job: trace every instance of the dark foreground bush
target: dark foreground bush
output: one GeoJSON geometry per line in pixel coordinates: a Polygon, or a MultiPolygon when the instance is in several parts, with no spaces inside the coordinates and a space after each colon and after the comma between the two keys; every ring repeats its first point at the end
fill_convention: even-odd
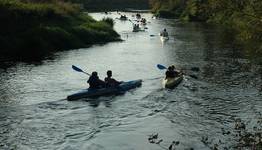
{"type": "Polygon", "coordinates": [[[16,0],[0,0],[0,18],[1,22],[0,27],[0,46],[1,44],[0,54],[5,56],[26,57],[34,57],[43,56],[53,51],[62,50],[85,47],[89,46],[90,44],[101,43],[112,41],[119,40],[119,36],[113,29],[113,20],[107,19],[100,21],[96,21],[86,14],[81,13],[77,5],[60,1],[53,1],[41,3],[34,3],[30,1],[23,2],[16,0]]]}

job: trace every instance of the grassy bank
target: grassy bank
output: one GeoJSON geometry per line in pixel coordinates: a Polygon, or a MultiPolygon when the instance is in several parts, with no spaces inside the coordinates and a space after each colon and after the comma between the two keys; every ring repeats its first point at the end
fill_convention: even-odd
{"type": "Polygon", "coordinates": [[[236,33],[235,39],[242,45],[248,55],[258,61],[261,60],[262,54],[262,47],[261,43],[262,39],[262,1],[242,0],[237,1],[233,0],[219,0],[221,1],[213,0],[154,0],[150,0],[152,10],[157,16],[167,18],[178,18],[182,20],[189,21],[197,21],[213,23],[222,25],[236,33]]]}
{"type": "Polygon", "coordinates": [[[0,27],[0,43],[1,47],[0,51],[1,55],[15,57],[30,58],[43,56],[53,51],[70,49],[84,47],[97,43],[103,43],[111,41],[119,40],[119,35],[113,30],[112,21],[108,20],[100,21],[96,21],[88,15],[81,12],[78,5],[56,0],[46,0],[42,2],[33,2],[33,0],[26,0],[22,1],[16,0],[0,0],[0,18],[1,22],[0,27]]]}

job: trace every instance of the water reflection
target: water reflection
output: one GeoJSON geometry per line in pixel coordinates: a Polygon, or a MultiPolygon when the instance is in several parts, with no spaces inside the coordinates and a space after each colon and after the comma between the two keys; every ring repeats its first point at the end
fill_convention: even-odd
{"type": "Polygon", "coordinates": [[[85,101],[89,102],[90,106],[95,107],[100,107],[98,106],[102,104],[106,107],[111,107],[112,104],[111,103],[112,99],[114,99],[114,97],[99,97],[101,98],[86,99],[85,101]]]}

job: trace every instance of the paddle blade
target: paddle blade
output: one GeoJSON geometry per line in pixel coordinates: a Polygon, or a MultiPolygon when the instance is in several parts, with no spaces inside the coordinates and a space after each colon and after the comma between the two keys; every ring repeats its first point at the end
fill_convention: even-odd
{"type": "Polygon", "coordinates": [[[73,65],[72,64],[72,69],[78,72],[83,72],[81,69],[73,65]]]}
{"type": "Polygon", "coordinates": [[[157,63],[157,68],[161,70],[167,69],[164,65],[158,64],[157,63]]]}

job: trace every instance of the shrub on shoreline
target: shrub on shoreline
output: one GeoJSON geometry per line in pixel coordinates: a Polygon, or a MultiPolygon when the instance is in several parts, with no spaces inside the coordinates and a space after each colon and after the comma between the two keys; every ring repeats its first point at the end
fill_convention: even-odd
{"type": "Polygon", "coordinates": [[[52,0],[41,2],[24,1],[14,0],[0,0],[0,18],[1,22],[0,27],[0,43],[1,47],[0,54],[12,57],[30,57],[41,56],[57,50],[63,50],[77,48],[86,47],[92,44],[109,42],[119,40],[119,36],[113,29],[112,23],[108,21],[96,21],[91,17],[86,14],[82,13],[77,5],[57,0],[52,0]]]}

